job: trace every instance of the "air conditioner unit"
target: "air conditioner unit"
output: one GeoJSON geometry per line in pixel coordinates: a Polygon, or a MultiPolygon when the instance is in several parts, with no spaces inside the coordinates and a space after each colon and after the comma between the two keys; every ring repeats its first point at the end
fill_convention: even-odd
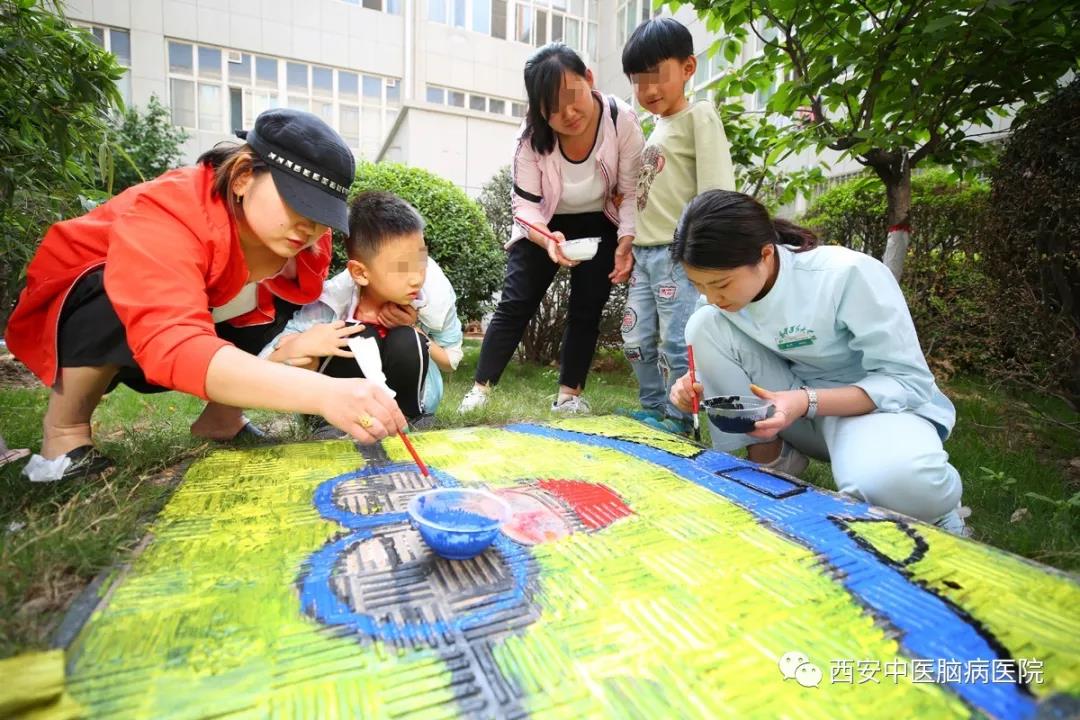
{"type": "Polygon", "coordinates": [[[386,87],[391,88],[396,87],[399,80],[395,79],[387,78],[385,82],[386,82],[386,87]]]}
{"type": "Polygon", "coordinates": [[[242,54],[240,51],[230,50],[227,53],[227,59],[229,63],[238,64],[242,63],[242,54]]]}

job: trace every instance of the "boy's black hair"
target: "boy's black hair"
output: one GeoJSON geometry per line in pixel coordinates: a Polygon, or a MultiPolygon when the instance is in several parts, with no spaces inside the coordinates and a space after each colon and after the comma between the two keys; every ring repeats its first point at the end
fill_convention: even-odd
{"type": "Polygon", "coordinates": [[[633,31],[624,48],[622,55],[623,72],[627,75],[648,72],[664,61],[670,59],[685,60],[694,55],[693,40],[690,32],[684,25],[671,17],[658,17],[643,22],[633,31]]]}
{"type": "Polygon", "coordinates": [[[349,234],[345,241],[348,258],[358,260],[371,259],[388,241],[417,232],[424,232],[425,221],[413,206],[393,193],[381,191],[371,191],[358,194],[350,203],[349,216],[349,234]]]}

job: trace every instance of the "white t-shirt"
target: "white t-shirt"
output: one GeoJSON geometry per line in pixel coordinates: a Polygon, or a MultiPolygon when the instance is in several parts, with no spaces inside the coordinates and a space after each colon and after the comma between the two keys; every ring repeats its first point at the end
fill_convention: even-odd
{"type": "Polygon", "coordinates": [[[559,155],[562,184],[562,193],[555,214],[568,214],[603,211],[604,205],[604,181],[596,157],[602,139],[603,123],[601,119],[593,145],[588,157],[579,162],[573,162],[567,159],[560,148],[555,148],[559,155]]]}

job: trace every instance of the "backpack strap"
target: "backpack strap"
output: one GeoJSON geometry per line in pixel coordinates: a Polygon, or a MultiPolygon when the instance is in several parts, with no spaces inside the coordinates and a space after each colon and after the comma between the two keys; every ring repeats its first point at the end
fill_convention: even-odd
{"type": "Polygon", "coordinates": [[[614,95],[608,95],[608,102],[612,120],[615,127],[616,137],[618,132],[617,123],[617,119],[619,111],[614,95]]]}

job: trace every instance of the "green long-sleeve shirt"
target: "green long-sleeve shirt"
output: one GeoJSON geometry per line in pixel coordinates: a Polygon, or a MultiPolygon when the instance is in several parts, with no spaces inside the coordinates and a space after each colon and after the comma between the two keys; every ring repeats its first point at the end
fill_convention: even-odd
{"type": "Polygon", "coordinates": [[[635,245],[653,246],[671,243],[676,225],[686,204],[699,193],[711,189],[735,190],[735,183],[728,142],[720,119],[713,105],[707,102],[698,102],[671,116],[658,118],[642,154],[642,163],[637,186],[637,215],[635,245]]]}

